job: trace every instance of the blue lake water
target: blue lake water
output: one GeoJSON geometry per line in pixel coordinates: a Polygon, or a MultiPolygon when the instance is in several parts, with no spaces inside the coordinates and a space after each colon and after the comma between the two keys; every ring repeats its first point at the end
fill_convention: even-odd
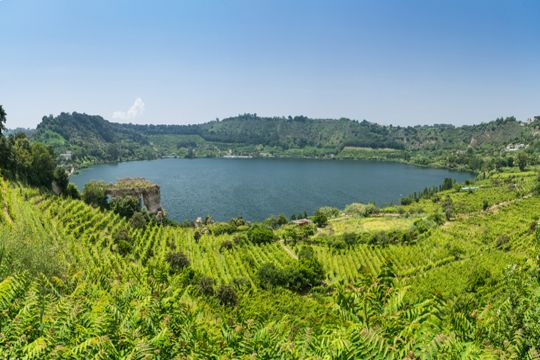
{"type": "Polygon", "coordinates": [[[319,207],[330,206],[341,208],[352,202],[374,202],[379,206],[399,202],[400,197],[405,196],[429,186],[440,185],[445,177],[450,177],[459,182],[472,178],[472,174],[441,169],[422,168],[398,163],[366,161],[347,161],[280,159],[164,159],[148,161],[139,161],[101,165],[82,170],[71,179],[81,190],[88,181],[101,180],[112,182],[125,177],[145,177],[161,186],[162,205],[172,219],[179,221],[187,219],[192,220],[198,216],[212,215],[216,220],[226,220],[240,215],[249,220],[262,220],[270,215],[283,213],[288,216],[305,211],[311,214],[319,207]]]}

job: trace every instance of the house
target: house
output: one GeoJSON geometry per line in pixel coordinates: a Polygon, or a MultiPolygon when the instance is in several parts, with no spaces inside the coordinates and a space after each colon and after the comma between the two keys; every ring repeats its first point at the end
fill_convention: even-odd
{"type": "Polygon", "coordinates": [[[509,152],[513,152],[525,149],[526,147],[526,145],[524,144],[508,144],[505,149],[505,151],[509,152]]]}
{"type": "Polygon", "coordinates": [[[60,160],[63,161],[71,161],[72,159],[72,152],[70,151],[66,151],[66,152],[59,155],[60,160]]]}

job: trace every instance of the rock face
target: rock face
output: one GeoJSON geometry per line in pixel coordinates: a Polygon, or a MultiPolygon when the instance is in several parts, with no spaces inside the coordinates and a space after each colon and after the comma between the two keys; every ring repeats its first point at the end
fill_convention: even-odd
{"type": "Polygon", "coordinates": [[[119,180],[116,184],[112,184],[106,187],[105,190],[106,194],[111,196],[113,199],[118,197],[131,196],[142,198],[144,205],[150,213],[157,213],[161,210],[160,197],[160,186],[141,178],[132,178],[130,179],[125,179],[119,180]]]}

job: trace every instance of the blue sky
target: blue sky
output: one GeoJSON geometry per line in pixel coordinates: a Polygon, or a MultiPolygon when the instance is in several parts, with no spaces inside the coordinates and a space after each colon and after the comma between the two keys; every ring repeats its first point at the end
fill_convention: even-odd
{"type": "Polygon", "coordinates": [[[159,0],[0,0],[0,101],[8,113],[8,127],[34,127],[44,115],[75,111],[101,115],[109,120],[138,123],[197,123],[247,112],[270,116],[303,115],[320,118],[346,117],[396,125],[444,123],[464,124],[488,121],[500,116],[516,115],[520,120],[540,113],[540,1],[508,0],[427,1],[409,0],[338,1],[272,0],[173,1],[159,0]]]}

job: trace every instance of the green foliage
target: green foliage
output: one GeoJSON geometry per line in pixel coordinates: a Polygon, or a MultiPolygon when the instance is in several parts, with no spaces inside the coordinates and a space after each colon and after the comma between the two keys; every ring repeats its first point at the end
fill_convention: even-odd
{"type": "Polygon", "coordinates": [[[337,217],[340,215],[340,210],[336,208],[332,207],[322,207],[317,210],[317,213],[321,214],[327,217],[327,219],[329,219],[337,217]]]}
{"type": "Polygon", "coordinates": [[[272,230],[262,225],[256,225],[251,227],[247,233],[248,240],[255,244],[265,244],[270,243],[276,240],[274,233],[272,230]]]}
{"type": "Polygon", "coordinates": [[[141,208],[141,199],[135,196],[125,195],[127,196],[114,197],[109,206],[115,212],[121,216],[128,218],[133,217],[135,213],[140,212],[141,208]]]}
{"type": "Polygon", "coordinates": [[[69,179],[68,175],[65,170],[59,167],[57,167],[54,171],[53,175],[53,179],[56,184],[62,193],[66,193],[67,188],[69,184],[69,179]]]}
{"type": "Polygon", "coordinates": [[[177,273],[181,271],[185,268],[189,266],[191,262],[185,254],[181,252],[169,252],[168,254],[167,252],[165,259],[169,265],[170,271],[173,274],[177,273]]]}
{"type": "Polygon", "coordinates": [[[217,296],[221,304],[228,307],[234,307],[238,305],[238,297],[234,288],[229,285],[221,284],[223,285],[220,285],[217,291],[217,296]]]}
{"type": "Polygon", "coordinates": [[[347,205],[347,206],[344,211],[346,213],[351,215],[363,217],[368,216],[376,212],[377,210],[376,206],[373,204],[368,204],[355,203],[347,205]]]}
{"type": "Polygon", "coordinates": [[[313,221],[317,226],[321,228],[326,226],[328,223],[328,218],[324,213],[317,210],[315,214],[312,219],[313,221]]]}
{"type": "Polygon", "coordinates": [[[81,197],[81,195],[78,189],[73,183],[69,183],[66,188],[65,193],[65,195],[74,199],[80,199],[81,197]]]}
{"type": "Polygon", "coordinates": [[[82,196],[82,199],[88,204],[92,206],[102,208],[100,209],[105,209],[109,207],[107,196],[105,190],[105,184],[102,182],[92,181],[85,184],[82,196]]]}
{"type": "Polygon", "coordinates": [[[264,220],[264,224],[265,224],[273,229],[277,229],[281,226],[288,224],[288,222],[287,217],[283,214],[278,215],[280,216],[271,216],[264,220]]]}

